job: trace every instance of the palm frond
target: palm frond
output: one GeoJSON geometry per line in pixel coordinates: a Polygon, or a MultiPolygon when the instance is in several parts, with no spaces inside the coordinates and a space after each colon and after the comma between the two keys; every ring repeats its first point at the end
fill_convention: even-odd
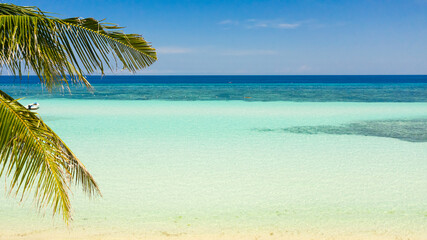
{"type": "Polygon", "coordinates": [[[84,75],[99,72],[104,74],[105,69],[117,70],[118,63],[122,64],[123,68],[133,72],[148,67],[157,60],[155,49],[138,34],[124,34],[117,25],[104,23],[91,18],[75,18],[61,19],[48,16],[43,12],[34,7],[23,7],[10,4],[0,4],[0,67],[4,66],[14,75],[22,76],[23,72],[34,71],[38,76],[43,84],[49,89],[59,86],[68,86],[68,82],[77,83],[82,83],[89,87],[91,87],[84,75]],[[114,62],[116,67],[112,67],[111,62],[114,62]]]}
{"type": "Polygon", "coordinates": [[[53,214],[58,213],[62,214],[65,221],[70,220],[70,203],[69,192],[70,184],[78,184],[82,185],[83,190],[90,195],[96,194],[100,194],[99,189],[93,178],[82,164],[59,137],[34,113],[28,110],[15,100],[0,90],[0,177],[4,174],[11,178],[10,183],[10,193],[19,194],[24,195],[33,190],[35,195],[36,202],[39,207],[50,206],[53,208],[53,214]]]}
{"type": "MultiPolygon", "coordinates": [[[[124,34],[119,26],[98,21],[92,18],[74,18],[60,19],[52,16],[36,7],[26,7],[0,3],[0,69],[4,68],[10,71],[13,75],[21,77],[24,73],[33,71],[50,91],[57,87],[68,87],[69,83],[79,83],[91,87],[84,74],[104,73],[105,69],[117,70],[120,63],[123,68],[133,72],[147,67],[157,60],[155,49],[138,34],[124,34]]],[[[0,91],[0,177],[4,174],[11,177],[10,186],[10,192],[24,196],[29,192],[34,190],[36,202],[39,207],[51,205],[54,213],[61,213],[67,222],[70,218],[70,208],[69,189],[72,183],[81,185],[84,191],[90,196],[100,193],[97,185],[87,170],[60,138],[35,114],[28,110],[4,92],[0,91]]]]}

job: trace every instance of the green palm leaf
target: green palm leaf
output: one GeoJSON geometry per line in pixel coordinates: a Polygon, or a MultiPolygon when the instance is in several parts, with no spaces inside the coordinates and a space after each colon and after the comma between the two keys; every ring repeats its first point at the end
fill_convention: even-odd
{"type": "MultiPolygon", "coordinates": [[[[121,67],[132,72],[148,67],[157,59],[155,49],[138,34],[124,34],[117,25],[104,23],[91,18],[75,18],[61,19],[49,16],[44,12],[35,7],[25,7],[0,3],[0,68],[8,70],[13,75],[22,77],[23,73],[33,71],[50,91],[58,87],[68,87],[70,82],[83,84],[90,88],[90,84],[84,74],[100,73],[104,74],[105,69],[116,70],[121,67]]],[[[100,193],[97,184],[84,166],[58,136],[34,113],[28,110],[4,92],[0,91],[0,177],[4,174],[10,178],[10,185],[9,192],[23,197],[34,191],[36,203],[40,207],[51,206],[54,214],[59,212],[67,223],[71,217],[69,193],[71,184],[81,185],[84,191],[90,196],[100,193]]]]}
{"type": "Polygon", "coordinates": [[[81,184],[84,191],[91,195],[95,193],[100,193],[98,187],[94,180],[83,165],[59,137],[34,113],[28,110],[18,102],[0,90],[0,164],[1,168],[0,175],[4,174],[11,177],[10,186],[10,192],[14,191],[17,195],[20,191],[23,196],[34,187],[38,206],[41,207],[48,205],[52,206],[54,212],[62,213],[65,220],[70,219],[70,202],[68,194],[70,184],[73,183],[81,184]]]}
{"type": "Polygon", "coordinates": [[[65,84],[67,87],[69,79],[73,83],[82,83],[89,87],[90,85],[83,73],[90,74],[99,72],[104,75],[104,69],[117,70],[120,63],[124,69],[134,72],[149,66],[157,59],[155,49],[138,34],[124,34],[117,25],[103,23],[92,18],[81,19],[77,18],[60,19],[46,16],[45,13],[33,7],[22,7],[9,4],[0,4],[0,60],[0,64],[9,70],[12,74],[22,76],[22,72],[34,71],[39,77],[41,81],[48,89],[65,84]],[[115,67],[112,67],[111,61],[115,63],[115,67]]]}

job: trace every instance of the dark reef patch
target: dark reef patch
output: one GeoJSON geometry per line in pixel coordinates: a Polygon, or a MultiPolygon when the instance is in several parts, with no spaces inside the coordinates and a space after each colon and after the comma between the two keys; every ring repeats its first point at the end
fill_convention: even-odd
{"type": "MultiPolygon", "coordinates": [[[[298,126],[281,129],[277,129],[274,131],[282,131],[290,133],[305,134],[324,134],[347,135],[354,135],[369,136],[393,138],[410,142],[427,142],[427,119],[418,119],[414,120],[392,120],[370,121],[366,121],[334,126],[330,125],[312,126],[298,126]]],[[[268,132],[273,131],[273,129],[254,129],[261,132],[268,132]]]]}

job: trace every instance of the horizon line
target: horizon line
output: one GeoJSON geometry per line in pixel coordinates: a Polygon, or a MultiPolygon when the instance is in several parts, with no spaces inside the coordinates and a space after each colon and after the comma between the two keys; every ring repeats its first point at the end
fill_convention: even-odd
{"type": "MultiPolygon", "coordinates": [[[[111,74],[97,75],[99,74],[93,75],[88,75],[85,77],[108,77],[115,76],[113,77],[128,76],[126,77],[133,76],[188,76],[427,76],[427,72],[426,74],[111,74]]],[[[0,73],[0,77],[15,77],[19,78],[32,77],[39,77],[36,75],[27,75],[23,76],[9,75],[1,75],[0,73]]]]}

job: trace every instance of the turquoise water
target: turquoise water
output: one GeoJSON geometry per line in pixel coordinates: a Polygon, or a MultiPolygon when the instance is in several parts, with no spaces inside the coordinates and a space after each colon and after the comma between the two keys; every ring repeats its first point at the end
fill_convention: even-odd
{"type": "Polygon", "coordinates": [[[424,82],[420,83],[349,83],[345,84],[335,83],[323,84],[325,83],[282,83],[266,84],[261,82],[255,83],[229,84],[207,84],[203,83],[195,84],[180,83],[168,84],[159,84],[138,82],[134,83],[94,84],[93,86],[95,91],[91,92],[84,87],[71,87],[71,95],[68,90],[56,91],[50,93],[37,84],[8,84],[0,85],[2,90],[15,97],[30,97],[39,99],[52,98],[128,100],[150,100],[193,101],[231,100],[256,101],[285,101],[308,102],[427,102],[427,76],[424,76],[424,82]]]}
{"type": "MultiPolygon", "coordinates": [[[[74,220],[68,228],[57,218],[51,219],[49,210],[37,214],[30,199],[19,206],[14,198],[0,197],[0,239],[36,239],[48,235],[50,239],[106,239],[123,236],[177,236],[182,233],[189,237],[205,233],[254,233],[262,237],[274,233],[276,237],[286,232],[315,234],[318,239],[362,233],[391,239],[396,237],[422,239],[427,236],[427,142],[423,134],[426,130],[427,106],[426,102],[363,102],[213,101],[188,101],[52,98],[36,98],[41,106],[39,114],[73,150],[94,176],[100,186],[103,196],[89,201],[75,188],[72,204],[74,220]],[[351,126],[359,126],[358,131],[350,131],[351,126]],[[419,134],[416,142],[409,136],[419,134]]],[[[20,101],[27,104],[37,100],[28,98],[20,101]]]]}

